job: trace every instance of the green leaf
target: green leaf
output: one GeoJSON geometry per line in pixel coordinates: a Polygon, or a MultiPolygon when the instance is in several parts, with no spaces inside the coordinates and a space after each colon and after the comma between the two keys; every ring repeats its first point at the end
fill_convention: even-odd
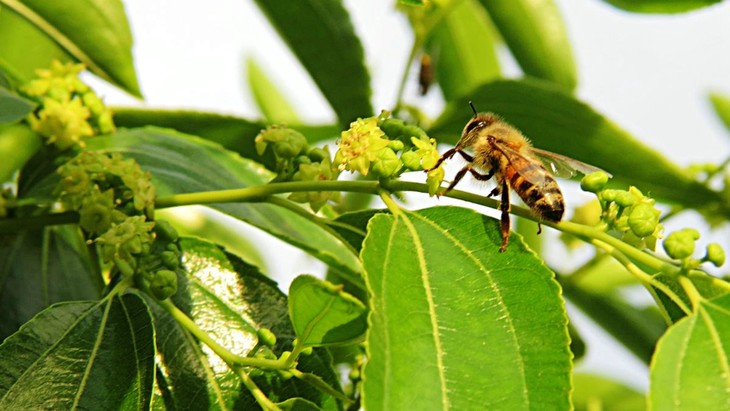
{"type": "Polygon", "coordinates": [[[0,153],[12,153],[12,155],[5,156],[0,164],[0,183],[10,181],[15,173],[19,169],[39,150],[42,145],[42,139],[27,126],[23,124],[14,124],[8,125],[0,126],[0,153]]]}
{"type": "MultiPolygon", "coordinates": [[[[277,337],[277,343],[273,350],[278,355],[291,348],[295,335],[288,318],[286,297],[278,289],[276,283],[262,275],[256,268],[225,252],[215,245],[199,239],[182,237],[180,243],[186,275],[179,277],[178,293],[172,299],[201,329],[232,352],[239,355],[248,355],[258,341],[256,330],[268,327],[277,337]]],[[[158,375],[158,383],[163,386],[164,399],[172,409],[228,409],[245,410],[258,406],[253,397],[241,384],[237,376],[210,350],[205,349],[169,315],[158,307],[153,307],[161,364],[162,376],[158,375]]],[[[295,378],[284,381],[274,372],[255,379],[257,385],[273,400],[299,396],[326,409],[336,409],[334,400],[295,378]]],[[[337,378],[331,367],[329,355],[324,350],[316,349],[312,355],[299,357],[298,368],[303,371],[315,373],[323,378],[330,386],[338,387],[337,378]]]]}
{"type": "MultiPolygon", "coordinates": [[[[118,127],[136,128],[151,125],[174,129],[181,132],[198,136],[219,144],[228,149],[238,153],[245,158],[255,159],[271,170],[275,170],[275,161],[273,156],[261,158],[256,152],[254,140],[260,131],[266,127],[265,123],[252,121],[237,117],[207,112],[128,108],[116,107],[112,109],[114,113],[114,120],[118,127]]],[[[313,126],[297,124],[291,124],[287,126],[304,134],[310,143],[333,138],[339,136],[339,127],[332,125],[317,125],[313,126]]]]}
{"type": "Polygon", "coordinates": [[[295,111],[282,93],[251,56],[246,63],[249,87],[259,110],[270,123],[276,123],[295,124],[300,122],[299,118],[295,111]]]}
{"type": "Polygon", "coordinates": [[[728,375],[730,353],[727,348],[730,344],[730,294],[713,300],[701,300],[693,313],[672,326],[658,343],[651,367],[650,375],[649,410],[698,410],[725,409],[730,401],[730,379],[728,375]]]}
{"type": "Polygon", "coordinates": [[[579,373],[574,375],[574,381],[573,404],[576,411],[588,411],[592,410],[613,411],[644,411],[646,407],[644,395],[625,385],[601,376],[579,373]]]}
{"type": "Polygon", "coordinates": [[[368,209],[360,211],[344,213],[340,215],[329,223],[330,227],[337,232],[354,249],[360,252],[364,240],[366,235],[367,224],[373,216],[379,213],[387,212],[387,210],[368,209]]]}
{"type": "Polygon", "coordinates": [[[336,113],[341,126],[345,127],[356,118],[370,116],[374,112],[370,103],[370,78],[364,62],[364,54],[362,46],[354,31],[347,11],[340,0],[302,0],[294,2],[286,2],[255,0],[257,4],[311,76],[336,113]]]}
{"type": "Polygon", "coordinates": [[[558,9],[553,0],[480,0],[525,74],[554,82],[569,90],[574,89],[577,83],[576,67],[572,52],[572,48],[566,32],[565,26],[558,9]]]}
{"type": "MultiPolygon", "coordinates": [[[[151,172],[158,196],[174,194],[249,187],[265,184],[273,177],[263,167],[207,141],[168,130],[153,128],[120,131],[113,136],[105,136],[87,140],[87,149],[122,153],[136,160],[144,170],[151,172]],[[195,162],[193,168],[190,162],[192,158],[195,162]]],[[[231,203],[210,205],[216,209],[259,228],[307,252],[326,263],[343,275],[352,278],[359,277],[360,264],[356,257],[343,241],[333,236],[311,220],[272,204],[261,203],[231,203]]]]}
{"type": "Polygon", "coordinates": [[[726,95],[715,92],[711,92],[709,96],[710,101],[717,115],[722,122],[729,131],[730,129],[730,98],[726,95]]]}
{"type": "Polygon", "coordinates": [[[506,253],[497,252],[501,241],[498,222],[473,211],[454,207],[437,207],[413,213],[401,210],[397,215],[377,214],[371,221],[361,254],[371,295],[368,340],[368,361],[363,372],[363,405],[365,409],[569,409],[571,357],[568,347],[567,319],[559,288],[549,269],[514,236],[506,253]]]}
{"type": "Polygon", "coordinates": [[[617,8],[631,12],[644,13],[654,13],[669,14],[686,12],[713,5],[722,2],[722,0],[634,0],[602,0],[605,2],[612,5],[617,8]]]}
{"type": "Polygon", "coordinates": [[[0,87],[0,125],[15,123],[22,119],[35,108],[36,104],[16,94],[11,92],[7,88],[0,87]]]}
{"type": "MultiPolygon", "coordinates": [[[[659,153],[638,141],[628,133],[584,103],[576,99],[556,85],[533,79],[497,81],[478,87],[470,97],[477,109],[488,109],[498,114],[522,131],[536,147],[571,157],[602,168],[613,174],[615,182],[625,189],[627,184],[636,186],[653,197],[695,208],[717,207],[723,215],[730,215],[730,207],[724,203],[719,194],[693,180],[682,170],[659,153]]],[[[444,142],[455,143],[464,126],[473,115],[469,107],[467,98],[462,98],[448,104],[445,110],[428,131],[429,135],[438,136],[444,142]]]]}
{"type": "MultiPolygon", "coordinates": [[[[73,57],[52,38],[39,29],[37,24],[27,19],[7,6],[8,0],[0,2],[0,38],[6,39],[0,43],[0,67],[8,77],[16,83],[24,83],[36,77],[35,70],[50,67],[52,60],[58,60],[64,62],[74,61],[73,57]]],[[[17,1],[13,1],[14,6],[27,9],[23,4],[17,1]]],[[[27,10],[27,14],[32,14],[32,11],[27,10]]]]}
{"type": "Polygon", "coordinates": [[[93,268],[85,240],[76,226],[65,225],[0,236],[0,313],[0,340],[15,332],[20,326],[28,321],[39,312],[54,303],[72,300],[94,300],[100,298],[103,286],[101,275],[93,268]]]}
{"type": "Polygon", "coordinates": [[[441,21],[434,29],[430,36],[426,47],[435,61],[435,73],[444,96],[445,100],[449,101],[468,92],[478,85],[495,79],[500,76],[500,69],[496,53],[496,42],[493,29],[483,8],[474,0],[460,1],[441,21]]]}
{"type": "Polygon", "coordinates": [[[293,326],[300,341],[306,346],[319,346],[337,344],[350,343],[364,335],[367,328],[366,315],[367,311],[364,305],[350,294],[344,292],[342,286],[336,286],[328,282],[306,275],[302,275],[295,278],[289,288],[289,313],[293,326]]]}
{"type": "Polygon", "coordinates": [[[147,306],[135,293],[108,298],[98,302],[82,302],[60,303],[43,311],[0,346],[0,360],[4,371],[0,376],[0,409],[145,409],[149,406],[154,382],[155,362],[154,330],[147,306]]]}
{"type": "Polygon", "coordinates": [[[34,69],[49,67],[51,62],[55,57],[67,62],[69,57],[61,58],[65,54],[75,61],[83,63],[94,74],[136,96],[141,97],[134,68],[131,49],[133,41],[122,2],[118,0],[88,0],[69,2],[50,2],[42,0],[5,0],[1,2],[6,6],[0,14],[0,27],[6,25],[2,18],[13,19],[25,19],[24,23],[14,22],[7,31],[0,29],[0,37],[5,39],[0,47],[0,65],[19,80],[25,82],[34,76],[34,69]],[[35,50],[35,42],[30,42],[42,36],[58,44],[62,52],[47,49],[35,50]],[[37,31],[30,37],[26,37],[29,31],[37,31]]]}

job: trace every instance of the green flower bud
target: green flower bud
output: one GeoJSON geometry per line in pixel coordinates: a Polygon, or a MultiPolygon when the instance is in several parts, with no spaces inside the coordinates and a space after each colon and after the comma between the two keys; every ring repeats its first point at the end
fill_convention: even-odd
{"type": "Polygon", "coordinates": [[[414,151],[410,150],[402,153],[400,158],[404,166],[409,170],[413,171],[417,171],[422,170],[421,163],[421,157],[414,151]]]}
{"type": "Polygon", "coordinates": [[[257,330],[259,342],[267,346],[272,347],[276,344],[277,339],[275,334],[271,330],[267,328],[261,328],[257,330]]]}
{"type": "Polygon", "coordinates": [[[660,212],[651,205],[647,203],[641,203],[632,208],[628,217],[628,226],[637,237],[644,237],[652,235],[655,231],[658,225],[660,212]]]}
{"type": "Polygon", "coordinates": [[[403,132],[404,136],[409,137],[413,137],[421,139],[427,139],[428,137],[424,130],[423,131],[420,127],[413,125],[406,125],[403,130],[403,132]]]}
{"type": "Polygon", "coordinates": [[[402,168],[403,164],[393,150],[386,147],[381,151],[373,162],[372,171],[376,176],[384,178],[395,176],[400,169],[402,168]]]}
{"type": "Polygon", "coordinates": [[[180,260],[179,255],[171,251],[164,251],[160,253],[160,259],[163,265],[167,268],[173,270],[180,266],[180,260]]]}
{"type": "Polygon", "coordinates": [[[307,356],[312,354],[313,352],[313,347],[311,346],[309,346],[301,350],[300,354],[304,356],[307,356]]]}
{"type": "Polygon", "coordinates": [[[296,165],[307,164],[312,164],[312,160],[307,156],[305,155],[301,155],[297,157],[296,157],[294,161],[296,165]]]}
{"type": "Polygon", "coordinates": [[[177,274],[173,271],[167,270],[158,270],[150,281],[149,288],[155,298],[159,300],[164,300],[176,293],[178,282],[177,274]]]}
{"type": "Polygon", "coordinates": [[[606,173],[601,171],[597,171],[589,174],[584,177],[581,181],[580,185],[582,190],[589,192],[597,193],[604,188],[608,181],[609,177],[606,173]]]}
{"type": "Polygon", "coordinates": [[[601,201],[608,202],[613,202],[615,199],[617,195],[620,190],[607,189],[605,190],[598,192],[598,196],[601,201]]]}
{"type": "Polygon", "coordinates": [[[306,154],[309,159],[313,162],[322,162],[325,158],[329,160],[330,156],[329,152],[325,149],[317,147],[313,147],[306,154]]]}
{"type": "Polygon", "coordinates": [[[405,124],[403,120],[393,118],[389,118],[382,121],[379,125],[380,129],[392,140],[397,139],[404,134],[404,130],[405,124]]]}
{"type": "Polygon", "coordinates": [[[701,236],[697,230],[689,228],[685,228],[671,233],[667,236],[663,243],[663,247],[668,256],[674,259],[683,259],[689,257],[694,253],[695,247],[695,241],[701,236]]]}
{"type": "Polygon", "coordinates": [[[404,149],[404,144],[402,141],[398,140],[392,140],[388,146],[388,148],[389,148],[395,152],[400,151],[404,149]]]}
{"type": "Polygon", "coordinates": [[[307,140],[303,135],[295,130],[285,127],[275,126],[271,126],[260,132],[255,141],[257,151],[261,156],[268,145],[271,144],[275,154],[280,158],[291,159],[299,155],[307,147],[307,140]]]}
{"type": "Polygon", "coordinates": [[[707,252],[705,260],[710,262],[717,267],[719,267],[723,265],[725,261],[725,253],[723,249],[718,243],[712,243],[707,246],[707,252]]]}
{"type": "Polygon", "coordinates": [[[614,201],[617,205],[624,208],[633,206],[637,202],[637,198],[635,197],[629,192],[621,190],[617,192],[614,201]]]}
{"type": "Polygon", "coordinates": [[[169,242],[173,242],[178,241],[179,235],[175,228],[166,220],[156,220],[153,230],[156,235],[156,239],[169,242]]]}

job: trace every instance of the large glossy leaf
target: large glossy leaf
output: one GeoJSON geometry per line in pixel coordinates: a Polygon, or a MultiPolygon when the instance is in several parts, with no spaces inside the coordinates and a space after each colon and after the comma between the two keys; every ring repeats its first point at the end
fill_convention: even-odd
{"type": "Polygon", "coordinates": [[[658,13],[662,14],[679,13],[685,12],[709,6],[722,2],[722,0],[602,0],[622,10],[641,13],[658,13]]]}
{"type": "Polygon", "coordinates": [[[94,270],[84,239],[76,226],[57,226],[0,236],[0,314],[0,341],[15,331],[39,312],[54,303],[72,300],[94,300],[100,297],[103,286],[101,275],[94,270]]]}
{"type": "Polygon", "coordinates": [[[370,116],[373,111],[370,101],[370,78],[364,62],[364,54],[362,46],[354,31],[347,11],[340,0],[301,0],[294,2],[287,2],[256,0],[257,4],[312,77],[315,82],[336,113],[341,126],[345,126],[357,118],[370,116]]]}
{"type": "MultiPolygon", "coordinates": [[[[172,299],[200,328],[233,353],[247,356],[258,341],[256,330],[264,327],[273,331],[277,337],[277,345],[273,348],[277,354],[290,349],[295,336],[289,321],[286,298],[278,289],[276,283],[265,277],[254,267],[225,252],[213,244],[195,238],[182,238],[180,246],[183,252],[183,264],[188,274],[179,278],[178,292],[172,299]]],[[[175,409],[227,409],[246,410],[256,406],[256,402],[237,377],[220,358],[200,344],[170,316],[156,306],[154,313],[163,376],[157,379],[162,387],[166,404],[175,409]]],[[[273,400],[299,396],[313,402],[325,409],[337,409],[332,398],[295,379],[284,381],[272,373],[256,378],[257,385],[273,400]]],[[[327,351],[315,350],[313,355],[302,357],[298,364],[300,370],[317,374],[334,387],[338,386],[327,351]]]]}
{"type": "Polygon", "coordinates": [[[1,0],[0,5],[0,38],[4,39],[0,44],[0,66],[18,81],[26,81],[33,77],[35,69],[49,67],[53,58],[65,61],[74,60],[85,64],[91,72],[136,96],[141,96],[134,69],[131,50],[132,38],[122,3],[118,0],[83,0],[71,2],[59,2],[39,0],[1,0]]]}
{"type": "MultiPolygon", "coordinates": [[[[262,158],[258,155],[255,148],[254,139],[262,129],[266,127],[265,123],[217,113],[190,111],[129,108],[113,107],[115,123],[120,127],[135,128],[149,125],[174,129],[181,132],[198,136],[217,143],[228,149],[238,153],[243,157],[255,159],[271,170],[275,170],[275,162],[273,156],[262,158]]],[[[339,135],[339,127],[332,125],[311,126],[298,124],[288,124],[288,126],[302,132],[311,143],[327,139],[333,139],[339,135]]]]}
{"type": "Polygon", "coordinates": [[[500,68],[496,53],[496,42],[493,29],[483,8],[474,0],[459,1],[434,29],[430,36],[427,47],[435,63],[435,74],[445,99],[449,101],[461,95],[479,85],[495,79],[500,76],[500,68]]]}
{"type": "Polygon", "coordinates": [[[554,82],[569,90],[574,88],[577,83],[576,66],[573,57],[571,44],[568,38],[564,23],[558,9],[553,0],[479,0],[488,12],[492,20],[504,39],[510,50],[525,74],[554,82]]]}
{"type": "MultiPolygon", "coordinates": [[[[157,128],[118,131],[114,136],[97,137],[88,141],[87,149],[122,153],[136,160],[144,170],[151,172],[158,196],[182,193],[241,188],[265,184],[272,178],[272,174],[258,164],[241,158],[217,145],[195,137],[157,128]]],[[[346,277],[357,277],[361,267],[356,257],[343,242],[310,220],[292,212],[265,202],[257,203],[241,203],[213,204],[211,207],[258,227],[269,233],[306,251],[325,262],[346,277]]],[[[39,183],[28,196],[40,192],[49,193],[56,182],[48,178],[45,183],[39,183]]]]}
{"type": "Polygon", "coordinates": [[[711,300],[701,300],[693,313],[672,326],[659,342],[652,362],[650,377],[649,410],[696,410],[725,409],[730,402],[730,379],[728,371],[730,367],[730,350],[730,294],[711,300]]]}
{"type": "Polygon", "coordinates": [[[149,311],[142,299],[134,294],[111,297],[98,302],[74,302],[57,304],[43,311],[18,332],[7,339],[0,347],[0,408],[10,410],[51,409],[116,409],[145,410],[149,405],[154,383],[155,359],[154,331],[149,311]]]}
{"type": "Polygon", "coordinates": [[[363,404],[366,409],[511,409],[569,409],[571,357],[568,347],[567,319],[559,288],[549,269],[514,236],[506,253],[499,253],[500,238],[498,222],[470,210],[452,207],[438,207],[414,213],[403,211],[395,215],[379,214],[372,218],[361,254],[371,295],[368,342],[368,361],[363,372],[363,404]]]}
{"type": "Polygon", "coordinates": [[[455,143],[465,124],[473,115],[467,101],[471,99],[478,110],[495,112],[522,131],[532,142],[534,146],[571,157],[602,168],[613,174],[615,180],[624,186],[633,184],[654,197],[693,207],[717,207],[729,216],[729,208],[718,194],[693,180],[677,166],[656,151],[644,145],[611,121],[558,87],[549,83],[532,79],[517,81],[498,81],[484,85],[474,90],[471,95],[449,103],[444,111],[429,131],[430,135],[444,142],[455,143]]]}
{"type": "MultiPolygon", "coordinates": [[[[53,60],[58,60],[64,62],[74,61],[73,57],[51,38],[42,31],[38,29],[37,25],[22,16],[5,5],[5,0],[0,5],[0,38],[14,40],[0,42],[0,67],[6,75],[16,83],[23,83],[35,77],[35,70],[41,68],[48,68],[53,60]]],[[[13,4],[22,8],[22,4],[17,1],[13,4]]]]}

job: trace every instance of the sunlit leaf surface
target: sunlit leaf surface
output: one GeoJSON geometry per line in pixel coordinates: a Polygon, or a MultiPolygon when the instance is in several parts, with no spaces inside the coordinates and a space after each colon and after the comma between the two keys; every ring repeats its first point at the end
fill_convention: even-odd
{"type": "Polygon", "coordinates": [[[363,404],[366,409],[569,409],[571,357],[568,347],[567,319],[559,288],[550,270],[514,236],[506,253],[499,253],[500,238],[498,222],[469,210],[451,207],[438,207],[413,213],[404,211],[397,215],[379,214],[372,218],[361,254],[365,265],[367,283],[371,292],[368,341],[368,358],[363,377],[363,404]]]}

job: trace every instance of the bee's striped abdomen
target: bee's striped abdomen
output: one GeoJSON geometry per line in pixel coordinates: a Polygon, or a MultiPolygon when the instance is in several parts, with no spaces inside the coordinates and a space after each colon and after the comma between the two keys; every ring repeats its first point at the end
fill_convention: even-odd
{"type": "Polygon", "coordinates": [[[517,169],[518,166],[523,164],[513,164],[514,172],[511,176],[510,182],[513,189],[532,210],[537,216],[544,220],[548,221],[557,222],[561,220],[564,212],[564,203],[562,194],[557,183],[542,165],[533,163],[517,169]],[[541,180],[541,184],[535,184],[530,181],[536,181],[541,180]]]}

